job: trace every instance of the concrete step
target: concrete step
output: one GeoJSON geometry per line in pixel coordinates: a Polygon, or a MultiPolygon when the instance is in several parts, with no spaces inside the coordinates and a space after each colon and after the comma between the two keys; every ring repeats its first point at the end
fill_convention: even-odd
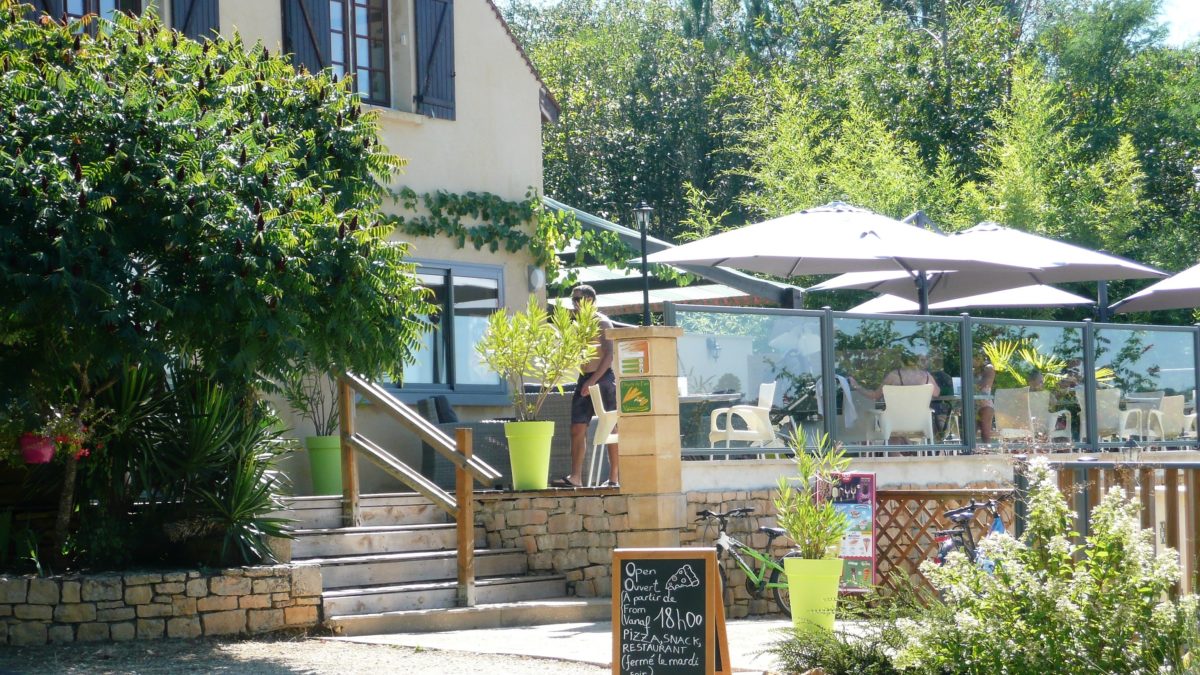
{"type": "MultiPolygon", "coordinates": [[[[433,523],[416,525],[305,529],[293,530],[295,537],[292,546],[293,558],[308,558],[454,549],[458,545],[455,524],[433,523]]],[[[486,546],[486,531],[478,526],[475,531],[474,544],[477,548],[486,546]]]]}
{"type": "MultiPolygon", "coordinates": [[[[457,575],[456,550],[343,556],[304,559],[302,561],[321,565],[324,590],[390,584],[397,584],[455,579],[457,575]]],[[[525,575],[528,571],[526,552],[515,549],[476,549],[474,555],[476,577],[525,575]]]]}
{"type": "Polygon", "coordinates": [[[410,632],[431,632],[566,623],[578,623],[611,620],[611,602],[609,598],[587,598],[561,597],[552,599],[496,604],[478,604],[474,607],[464,608],[411,610],[358,615],[327,615],[326,623],[336,634],[350,636],[410,632]]]}
{"type": "MultiPolygon", "coordinates": [[[[324,616],[337,616],[371,614],[398,611],[455,607],[457,587],[456,581],[435,582],[350,588],[323,592],[322,597],[324,616]]],[[[480,578],[476,579],[476,600],[478,604],[495,604],[563,597],[566,592],[566,581],[563,575],[543,575],[539,576],[512,576],[480,578]]]]}
{"type": "MultiPolygon", "coordinates": [[[[415,493],[367,494],[360,497],[360,526],[389,526],[453,522],[450,516],[423,496],[415,493]]],[[[287,506],[280,516],[294,520],[292,526],[299,529],[337,528],[341,526],[341,498],[332,496],[293,497],[283,500],[287,506]]]]}

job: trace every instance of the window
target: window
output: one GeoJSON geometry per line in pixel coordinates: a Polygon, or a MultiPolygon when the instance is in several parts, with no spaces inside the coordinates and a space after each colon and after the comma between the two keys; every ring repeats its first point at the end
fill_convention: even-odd
{"type": "Polygon", "coordinates": [[[403,386],[405,390],[423,391],[436,390],[470,394],[503,394],[504,385],[499,376],[487,368],[473,349],[486,329],[487,317],[502,306],[502,268],[472,265],[420,265],[418,275],[423,285],[433,292],[433,303],[439,307],[439,314],[424,318],[430,328],[423,336],[416,363],[406,366],[403,386]]]}
{"type": "Polygon", "coordinates": [[[338,77],[353,76],[356,88],[364,101],[381,105],[388,105],[389,99],[388,41],[386,0],[330,0],[330,65],[338,77]]]}
{"type": "Polygon", "coordinates": [[[390,104],[390,89],[387,0],[283,0],[284,51],[291,53],[296,65],[314,73],[330,67],[340,77],[353,77],[358,92],[365,102],[386,106],[390,104]]]}

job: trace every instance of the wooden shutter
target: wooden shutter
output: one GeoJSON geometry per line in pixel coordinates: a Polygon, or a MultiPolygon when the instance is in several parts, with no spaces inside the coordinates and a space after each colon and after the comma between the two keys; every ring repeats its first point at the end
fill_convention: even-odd
{"type": "Polygon", "coordinates": [[[418,113],[442,119],[455,119],[453,16],[453,0],[415,0],[416,47],[417,61],[417,83],[414,99],[418,113]]]}
{"type": "Polygon", "coordinates": [[[329,66],[330,44],[330,5],[328,0],[283,0],[283,46],[285,51],[290,53],[297,68],[304,66],[311,72],[315,73],[329,66]]]}
{"type": "Polygon", "coordinates": [[[27,18],[36,20],[44,13],[56,19],[60,18],[65,11],[64,0],[25,0],[33,5],[33,10],[27,14],[27,18]]]}
{"type": "Polygon", "coordinates": [[[173,0],[171,16],[171,26],[193,40],[212,39],[219,29],[218,0],[173,0]]]}

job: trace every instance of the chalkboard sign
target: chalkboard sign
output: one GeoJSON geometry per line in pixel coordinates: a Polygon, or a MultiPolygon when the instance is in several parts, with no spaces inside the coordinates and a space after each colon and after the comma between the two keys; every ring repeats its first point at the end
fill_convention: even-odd
{"type": "Polygon", "coordinates": [[[613,556],[613,673],[621,675],[708,675],[730,671],[725,633],[723,605],[720,601],[720,582],[716,572],[716,550],[709,548],[673,548],[669,549],[616,549],[613,556]]]}

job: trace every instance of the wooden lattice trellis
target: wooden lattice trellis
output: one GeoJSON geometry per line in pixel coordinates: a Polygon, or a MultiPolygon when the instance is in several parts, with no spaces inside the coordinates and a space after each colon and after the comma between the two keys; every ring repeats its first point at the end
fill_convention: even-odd
{"type": "MultiPolygon", "coordinates": [[[[942,516],[945,511],[964,506],[972,499],[982,501],[1010,494],[1008,490],[979,489],[975,490],[881,490],[877,492],[876,532],[878,583],[889,590],[895,590],[894,573],[907,574],[914,589],[933,590],[919,569],[921,563],[932,558],[937,551],[937,543],[933,531],[951,528],[952,524],[942,516]]],[[[971,526],[976,540],[985,535],[991,524],[987,509],[979,509],[971,526]]],[[[1014,525],[1013,499],[1000,501],[1000,515],[1010,533],[1014,525]]]]}

